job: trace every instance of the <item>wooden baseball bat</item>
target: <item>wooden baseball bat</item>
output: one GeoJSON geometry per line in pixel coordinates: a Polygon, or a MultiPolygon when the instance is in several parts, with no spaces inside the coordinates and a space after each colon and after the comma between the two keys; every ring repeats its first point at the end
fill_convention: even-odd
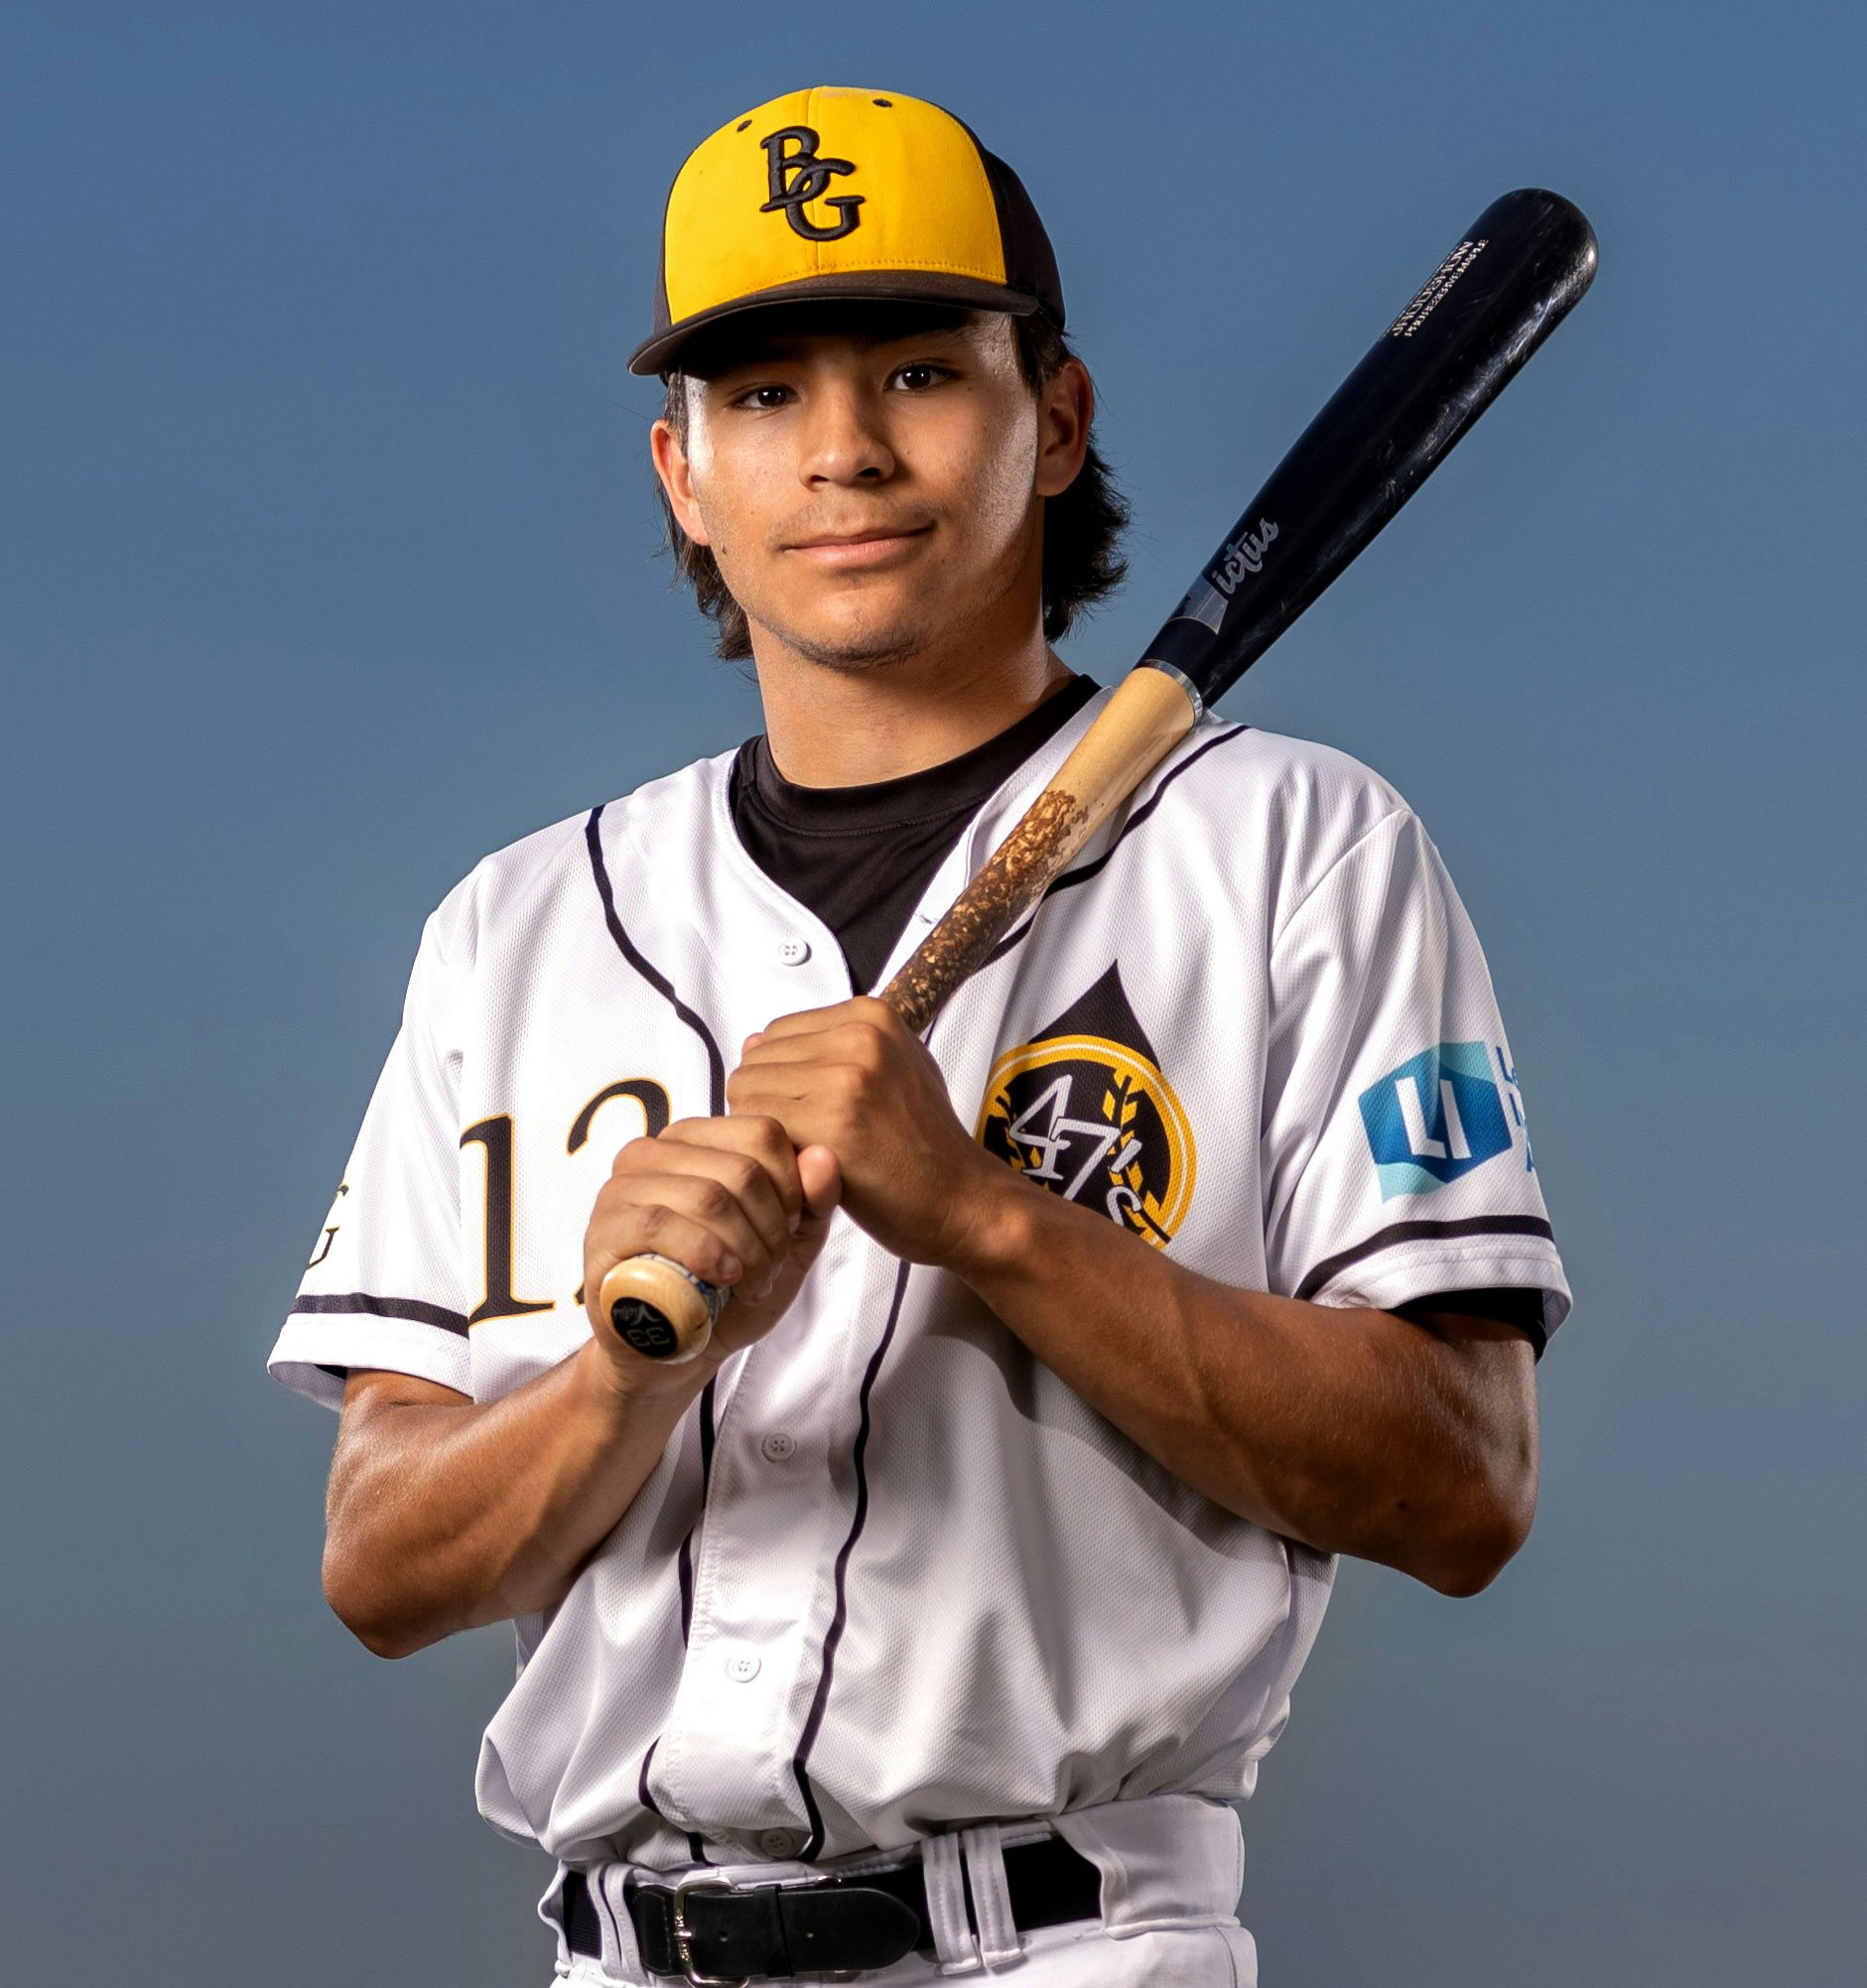
{"type": "MultiPolygon", "coordinates": [[[[1558,195],[1524,189],[1501,198],[1483,212],[1294,444],[1049,784],[879,996],[917,1033],[927,1027],[951,993],[976,971],[1096,831],[1223,694],[1380,532],[1584,293],[1596,272],[1597,243],[1586,217],[1558,195]]],[[[650,1358],[679,1362],[702,1351],[729,1295],[660,1256],[640,1256],[615,1264],[601,1281],[598,1309],[626,1344],[650,1358]]]]}

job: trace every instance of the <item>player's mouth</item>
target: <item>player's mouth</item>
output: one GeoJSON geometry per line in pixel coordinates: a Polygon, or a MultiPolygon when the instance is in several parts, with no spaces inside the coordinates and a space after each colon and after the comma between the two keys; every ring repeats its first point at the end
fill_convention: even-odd
{"type": "Polygon", "coordinates": [[[878,528],[844,534],[820,534],[791,543],[784,547],[823,569],[843,571],[880,567],[900,558],[933,529],[930,523],[907,528],[878,528]]]}

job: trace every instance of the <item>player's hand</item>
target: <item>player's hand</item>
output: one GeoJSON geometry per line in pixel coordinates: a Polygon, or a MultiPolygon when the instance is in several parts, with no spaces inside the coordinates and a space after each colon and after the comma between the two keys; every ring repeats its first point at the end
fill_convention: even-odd
{"type": "Polygon", "coordinates": [[[953,1110],[940,1069],[921,1041],[878,998],[859,997],[829,1007],[783,1016],[746,1040],[741,1062],[726,1083],[731,1124],[741,1116],[778,1124],[798,1149],[828,1148],[840,1166],[844,1207],[886,1250],[906,1260],[955,1267],[968,1259],[995,1205],[1015,1183],[1005,1168],[973,1139],[953,1110]]]}
{"type": "MultiPolygon", "coordinates": [[[[613,1263],[644,1252],[658,1254],[733,1294],[701,1359],[711,1367],[769,1332],[789,1306],[819,1251],[841,1194],[836,1156],[819,1146],[798,1150],[783,1128],[768,1118],[740,1117],[677,1121],[657,1136],[634,1139],[617,1153],[610,1177],[598,1196],[585,1240],[585,1292],[596,1338],[637,1383],[659,1365],[629,1350],[595,1314],[596,1295],[613,1263]]],[[[685,1382],[694,1369],[682,1366],[664,1370],[685,1382]]]]}

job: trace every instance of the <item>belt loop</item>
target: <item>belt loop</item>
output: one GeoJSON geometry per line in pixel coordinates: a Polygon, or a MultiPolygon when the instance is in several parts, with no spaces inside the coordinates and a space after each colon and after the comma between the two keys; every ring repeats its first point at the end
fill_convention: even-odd
{"type": "Polygon", "coordinates": [[[602,1950],[600,1958],[604,1972],[619,1982],[641,1983],[649,1978],[638,1944],[634,1923],[626,1901],[631,1867],[615,1861],[595,1867],[588,1875],[587,1882],[600,1919],[602,1950]]]}
{"type": "Polygon", "coordinates": [[[967,1911],[961,1840],[956,1834],[942,1833],[923,1839],[921,1856],[928,1917],[942,1975],[977,1972],[981,1965],[967,1911]]]}
{"type": "Polygon", "coordinates": [[[962,1831],[967,1876],[970,1883],[981,1958],[988,1972],[1015,1963],[1021,1953],[1021,1944],[1011,1910],[999,1824],[989,1823],[962,1831]]]}

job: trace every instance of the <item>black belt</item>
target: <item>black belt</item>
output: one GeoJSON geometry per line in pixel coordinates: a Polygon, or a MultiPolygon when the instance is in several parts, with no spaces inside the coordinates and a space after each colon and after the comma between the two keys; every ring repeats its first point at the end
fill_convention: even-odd
{"type": "MultiPolygon", "coordinates": [[[[732,1982],[877,1969],[934,1944],[921,1862],[917,1859],[891,1869],[852,1878],[733,1890],[703,1872],[675,1888],[645,1885],[630,1889],[628,1903],[642,1960],[650,1972],[696,1981],[732,1982]]],[[[1003,1859],[1012,1919],[1018,1927],[1031,1929],[1100,1916],[1100,1870],[1057,1836],[1005,1849],[1003,1859]]],[[[574,1954],[600,1957],[600,1923],[582,1871],[571,1870],[562,1888],[567,1945],[574,1954]]]]}

